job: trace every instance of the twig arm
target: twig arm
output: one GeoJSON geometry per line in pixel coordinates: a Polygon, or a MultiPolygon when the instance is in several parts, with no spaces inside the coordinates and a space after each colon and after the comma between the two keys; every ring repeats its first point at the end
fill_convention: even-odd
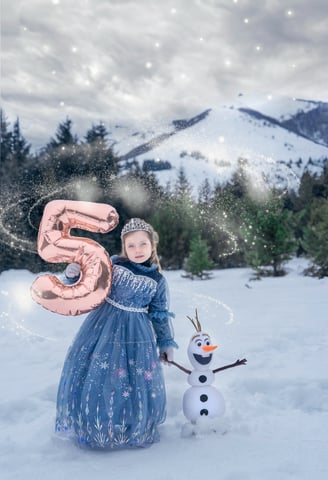
{"type": "Polygon", "coordinates": [[[238,360],[240,359],[238,359],[235,363],[231,364],[222,367],[216,368],[218,369],[213,370],[213,373],[217,373],[218,372],[226,369],[235,367],[241,365],[245,365],[247,363],[247,359],[238,360]]]}
{"type": "Polygon", "coordinates": [[[168,361],[168,363],[173,365],[175,366],[184,372],[188,374],[191,374],[191,370],[186,369],[186,368],[179,364],[174,361],[168,361]]]}
{"type": "Polygon", "coordinates": [[[179,364],[174,361],[169,361],[165,352],[164,351],[161,355],[161,360],[162,358],[164,362],[175,366],[181,370],[189,375],[191,372],[191,370],[186,369],[186,368],[179,364]]]}

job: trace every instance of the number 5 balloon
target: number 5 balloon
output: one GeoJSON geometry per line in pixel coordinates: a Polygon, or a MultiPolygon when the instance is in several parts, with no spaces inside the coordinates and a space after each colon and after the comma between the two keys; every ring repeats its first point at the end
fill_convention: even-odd
{"type": "Polygon", "coordinates": [[[100,203],[60,200],[54,200],[47,204],[40,224],[37,244],[39,255],[45,260],[52,263],[76,262],[81,265],[81,273],[79,281],[72,286],[64,285],[57,277],[48,274],[40,275],[31,286],[31,295],[34,300],[48,310],[65,315],[79,315],[90,311],[102,303],[110,291],[112,278],[112,267],[110,257],[103,247],[91,239],[70,235],[70,228],[78,228],[89,231],[105,233],[114,229],[118,223],[118,214],[112,206],[100,203]]]}

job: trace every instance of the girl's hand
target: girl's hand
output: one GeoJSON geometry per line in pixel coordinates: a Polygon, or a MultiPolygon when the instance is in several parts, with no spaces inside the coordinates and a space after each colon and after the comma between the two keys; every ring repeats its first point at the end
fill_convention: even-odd
{"type": "Polygon", "coordinates": [[[173,362],[174,358],[174,349],[170,347],[169,347],[160,352],[160,360],[165,364],[170,364],[170,362],[173,362]]]}
{"type": "Polygon", "coordinates": [[[74,278],[80,276],[81,268],[81,267],[79,263],[71,263],[66,267],[65,272],[65,276],[68,278],[74,278]]]}

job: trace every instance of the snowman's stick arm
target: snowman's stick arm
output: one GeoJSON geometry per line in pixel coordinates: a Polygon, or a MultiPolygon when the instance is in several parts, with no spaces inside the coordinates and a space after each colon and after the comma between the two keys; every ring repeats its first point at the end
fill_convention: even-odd
{"type": "Polygon", "coordinates": [[[163,356],[163,360],[167,363],[175,366],[184,372],[188,374],[189,374],[192,372],[181,365],[177,363],[174,361],[169,361],[165,352],[162,354],[161,355],[163,356]]]}
{"type": "Polygon", "coordinates": [[[174,361],[168,361],[168,363],[173,365],[175,366],[184,372],[188,374],[192,373],[191,372],[191,370],[186,369],[186,368],[179,364],[174,361]]]}
{"type": "Polygon", "coordinates": [[[222,367],[216,368],[218,369],[213,370],[213,373],[216,373],[223,370],[234,367],[241,365],[245,365],[247,363],[247,359],[238,360],[240,359],[238,359],[235,363],[231,364],[222,367]]]}

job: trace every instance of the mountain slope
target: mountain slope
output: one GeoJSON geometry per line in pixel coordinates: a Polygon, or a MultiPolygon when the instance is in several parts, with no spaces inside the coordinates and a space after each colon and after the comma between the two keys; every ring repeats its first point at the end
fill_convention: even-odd
{"type": "Polygon", "coordinates": [[[227,182],[241,162],[251,182],[261,188],[266,184],[277,186],[282,188],[297,189],[300,177],[307,167],[313,172],[320,173],[324,159],[328,157],[328,148],[325,142],[325,133],[328,126],[321,120],[328,117],[328,104],[317,102],[281,98],[260,103],[257,99],[245,98],[241,95],[234,104],[209,109],[189,119],[176,120],[155,130],[148,130],[144,132],[132,132],[122,126],[118,138],[113,145],[120,157],[123,165],[128,166],[130,161],[134,159],[142,166],[155,170],[161,183],[175,182],[178,170],[183,167],[188,179],[196,190],[206,178],[219,183],[227,182]],[[165,164],[165,169],[156,168],[156,165],[165,164]],[[166,168],[170,164],[172,169],[166,168]]]}

